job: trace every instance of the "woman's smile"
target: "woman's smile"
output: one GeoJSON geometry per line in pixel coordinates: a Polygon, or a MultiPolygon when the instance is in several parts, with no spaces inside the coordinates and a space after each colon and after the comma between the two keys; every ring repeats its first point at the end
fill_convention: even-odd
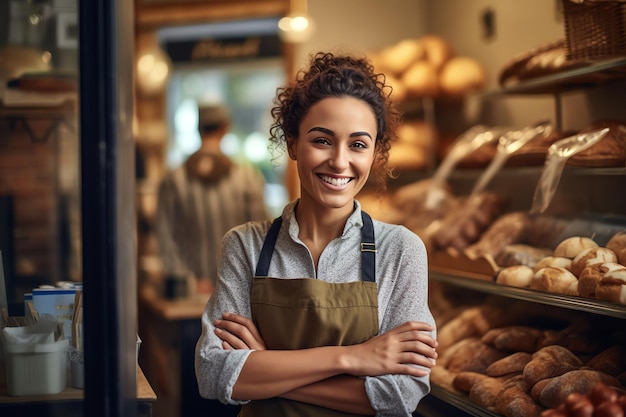
{"type": "Polygon", "coordinates": [[[347,185],[353,178],[351,177],[336,177],[322,174],[318,174],[318,177],[323,180],[322,181],[335,187],[343,187],[347,185]]]}

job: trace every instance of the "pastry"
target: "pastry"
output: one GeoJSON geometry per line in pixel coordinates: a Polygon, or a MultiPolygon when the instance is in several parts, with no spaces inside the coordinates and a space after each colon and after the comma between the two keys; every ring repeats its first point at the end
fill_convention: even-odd
{"type": "Polygon", "coordinates": [[[548,256],[536,262],[538,263],[533,267],[534,272],[536,272],[540,269],[546,267],[558,267],[563,268],[569,270],[571,267],[572,259],[567,257],[553,256],[548,256]]]}
{"type": "Polygon", "coordinates": [[[572,261],[570,269],[571,272],[578,277],[585,267],[596,264],[611,263],[617,262],[617,257],[613,251],[604,247],[599,247],[595,248],[588,248],[580,252],[572,261]]]}
{"type": "Polygon", "coordinates": [[[556,247],[554,251],[554,256],[559,257],[564,257],[572,259],[576,257],[579,253],[585,249],[590,248],[596,248],[600,246],[592,239],[587,237],[574,236],[563,240],[556,247]]]}
{"type": "Polygon", "coordinates": [[[626,266],[622,266],[620,263],[618,267],[610,268],[605,272],[603,277],[598,284],[596,288],[596,299],[601,300],[609,301],[620,304],[626,305],[626,266]]]}
{"type": "Polygon", "coordinates": [[[566,294],[570,288],[571,283],[577,282],[576,276],[566,269],[558,267],[546,267],[538,270],[535,274],[530,284],[530,288],[543,291],[560,294],[566,294]]]}
{"type": "Polygon", "coordinates": [[[599,269],[603,264],[595,264],[587,267],[583,269],[579,276],[579,294],[584,297],[591,298],[595,298],[595,294],[596,288],[603,276],[603,272],[599,269]]]}
{"type": "Polygon", "coordinates": [[[624,268],[623,264],[615,263],[604,263],[602,264],[593,264],[584,268],[579,277],[579,287],[580,295],[589,298],[596,298],[596,288],[604,276],[609,271],[618,270],[624,268]]]}
{"type": "Polygon", "coordinates": [[[529,287],[532,280],[534,276],[534,272],[532,268],[528,266],[524,265],[518,265],[514,266],[511,266],[504,268],[498,272],[496,279],[496,283],[518,287],[529,287]]]}
{"type": "Polygon", "coordinates": [[[619,232],[612,236],[605,246],[607,248],[613,251],[616,255],[620,264],[626,265],[626,231],[621,231],[623,232],[619,232]]]}

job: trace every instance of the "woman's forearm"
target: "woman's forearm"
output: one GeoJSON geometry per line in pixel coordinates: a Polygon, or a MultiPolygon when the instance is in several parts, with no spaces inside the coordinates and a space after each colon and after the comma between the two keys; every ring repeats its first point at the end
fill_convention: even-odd
{"type": "Polygon", "coordinates": [[[352,414],[367,415],[374,415],[375,411],[372,407],[365,391],[365,386],[364,379],[349,375],[339,375],[315,383],[304,386],[288,392],[282,395],[283,398],[289,399],[316,405],[352,414]]]}
{"type": "Polygon", "coordinates": [[[328,346],[298,350],[255,350],[248,357],[233,388],[232,398],[239,400],[254,400],[275,397],[305,386],[342,374],[357,376],[376,376],[386,374],[401,374],[419,377],[427,375],[430,371],[413,365],[430,368],[434,365],[436,341],[423,330],[433,330],[429,324],[417,322],[408,322],[358,345],[340,346],[328,346]]]}
{"type": "Polygon", "coordinates": [[[233,388],[232,398],[239,400],[256,400],[280,396],[301,387],[344,373],[346,369],[343,355],[344,347],[338,346],[328,346],[315,348],[298,350],[270,350],[254,351],[249,355],[233,388]]]}

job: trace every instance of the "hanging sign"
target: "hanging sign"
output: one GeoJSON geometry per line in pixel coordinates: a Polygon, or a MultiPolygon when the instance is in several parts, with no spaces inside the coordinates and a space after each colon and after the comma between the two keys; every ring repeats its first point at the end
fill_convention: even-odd
{"type": "Polygon", "coordinates": [[[215,62],[236,61],[263,58],[281,57],[281,43],[278,35],[254,35],[254,36],[223,38],[209,38],[192,40],[176,41],[168,41],[163,45],[163,49],[167,52],[173,62],[183,63],[194,62],[215,62]]]}

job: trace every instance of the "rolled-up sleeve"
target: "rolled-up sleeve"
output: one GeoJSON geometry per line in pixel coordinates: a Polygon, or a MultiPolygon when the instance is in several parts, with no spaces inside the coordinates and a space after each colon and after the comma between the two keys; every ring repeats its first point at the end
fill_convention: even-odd
{"type": "Polygon", "coordinates": [[[251,350],[223,350],[221,340],[215,335],[213,321],[220,318],[224,312],[231,312],[250,317],[250,303],[249,298],[251,282],[253,274],[249,259],[239,234],[231,231],[225,235],[223,239],[219,278],[216,290],[209,300],[202,316],[202,333],[196,345],[195,356],[195,370],[199,392],[202,397],[210,399],[216,399],[225,404],[243,404],[248,401],[238,401],[232,399],[233,387],[251,350]]]}
{"type": "MultiPolygon", "coordinates": [[[[377,255],[377,281],[379,285],[379,310],[380,334],[392,329],[408,321],[418,321],[436,325],[428,305],[428,273],[426,249],[421,239],[407,228],[401,227],[394,230],[384,229],[381,237],[377,241],[379,251],[377,255]],[[385,237],[386,231],[393,233],[385,237]]],[[[430,379],[428,375],[420,378],[404,375],[385,375],[376,377],[365,377],[365,389],[372,406],[376,411],[376,416],[411,416],[420,402],[430,391],[430,379]]],[[[429,335],[436,337],[436,330],[429,335]]]]}

